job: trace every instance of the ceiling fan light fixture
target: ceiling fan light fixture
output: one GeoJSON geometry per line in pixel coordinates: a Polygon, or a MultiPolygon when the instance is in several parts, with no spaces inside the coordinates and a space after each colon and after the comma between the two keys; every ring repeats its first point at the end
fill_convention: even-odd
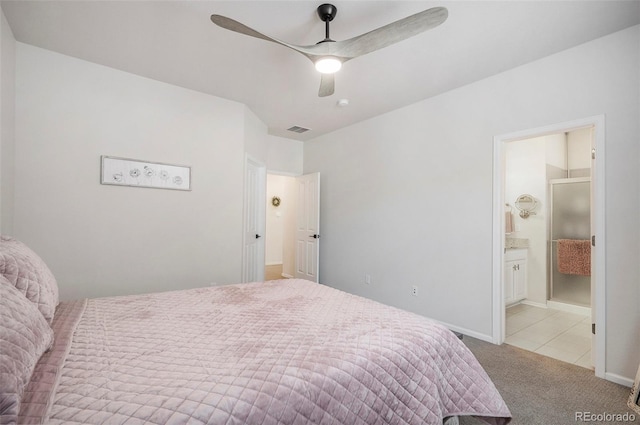
{"type": "Polygon", "coordinates": [[[319,6],[317,10],[318,17],[325,23],[325,38],[314,45],[302,46],[284,42],[261,33],[239,22],[225,16],[214,14],[210,17],[211,21],[222,28],[241,34],[271,42],[286,47],[302,54],[313,62],[316,68],[321,74],[320,88],[318,92],[318,97],[326,97],[335,94],[335,73],[340,70],[342,63],[378,50],[417,35],[441,24],[448,18],[448,10],[443,7],[434,7],[403,18],[347,40],[337,41],[330,39],[330,22],[336,17],[337,9],[334,5],[326,3],[319,6]]]}
{"type": "Polygon", "coordinates": [[[321,58],[315,62],[315,67],[318,72],[325,74],[333,74],[341,69],[342,63],[338,58],[331,56],[327,56],[321,58]]]}

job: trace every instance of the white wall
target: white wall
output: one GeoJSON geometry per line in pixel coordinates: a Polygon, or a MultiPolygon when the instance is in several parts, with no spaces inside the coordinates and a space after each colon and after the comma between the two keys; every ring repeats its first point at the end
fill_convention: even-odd
{"type": "Polygon", "coordinates": [[[244,105],[162,83],[62,55],[17,42],[16,106],[15,236],[23,240],[44,258],[58,279],[62,299],[128,294],[240,281],[244,151],[245,130],[258,126],[254,121],[248,123],[244,105]],[[99,185],[100,155],[109,155],[192,166],[192,188],[191,192],[99,185]]]}
{"type": "Polygon", "coordinates": [[[566,177],[566,170],[568,169],[568,160],[567,156],[568,152],[567,145],[567,134],[561,135],[551,135],[555,137],[546,137],[545,140],[547,141],[546,148],[546,163],[558,169],[565,171],[563,177],[566,177]]]}
{"type": "MultiPolygon", "coordinates": [[[[591,162],[592,128],[584,128],[567,133],[568,168],[570,170],[581,170],[591,168],[591,162]]],[[[570,177],[577,177],[575,176],[570,174],[570,177]]]]}
{"type": "Polygon", "coordinates": [[[279,175],[267,174],[266,205],[266,250],[265,261],[266,265],[271,265],[282,264],[283,260],[284,216],[284,212],[288,205],[286,197],[284,197],[285,181],[287,177],[279,175]],[[277,207],[273,205],[272,199],[276,196],[284,201],[277,207]]]}
{"type": "Polygon", "coordinates": [[[304,173],[320,171],[323,175],[321,216],[323,235],[320,275],[323,283],[408,309],[447,323],[478,336],[491,338],[492,284],[492,157],[494,136],[602,114],[606,114],[606,151],[607,347],[606,372],[632,379],[640,361],[638,325],[640,321],[640,242],[638,213],[640,209],[639,138],[640,26],[636,26],[546,58],[355,125],[305,143],[304,173]],[[419,286],[419,297],[410,296],[411,284],[419,286]],[[364,273],[372,275],[372,284],[364,285],[364,273]]]}
{"type": "Polygon", "coordinates": [[[268,158],[267,127],[248,107],[244,106],[244,139],[245,151],[253,160],[261,163],[266,166],[268,158]]]}
{"type": "Polygon", "coordinates": [[[303,175],[303,165],[304,143],[299,141],[271,135],[266,135],[266,143],[268,144],[267,161],[267,170],[275,174],[295,176],[303,175]]]}
{"type": "Polygon", "coordinates": [[[271,135],[267,134],[267,126],[247,107],[245,107],[245,152],[255,160],[265,165],[268,171],[275,174],[296,176],[302,174],[303,168],[303,142],[271,135]]]}
{"type": "Polygon", "coordinates": [[[17,43],[16,110],[15,236],[23,240],[44,258],[58,279],[62,299],[129,294],[237,282],[241,279],[243,189],[245,154],[286,173],[299,174],[302,169],[302,147],[298,141],[276,140],[267,134],[267,128],[251,110],[244,105],[79,60],[24,44],[17,43]],[[99,185],[100,154],[161,162],[191,165],[193,191],[187,192],[99,185]]]}
{"type": "Polygon", "coordinates": [[[14,180],[14,154],[15,126],[14,122],[15,116],[15,49],[16,43],[12,32],[1,9],[0,12],[0,141],[0,234],[13,234],[14,180]]]}

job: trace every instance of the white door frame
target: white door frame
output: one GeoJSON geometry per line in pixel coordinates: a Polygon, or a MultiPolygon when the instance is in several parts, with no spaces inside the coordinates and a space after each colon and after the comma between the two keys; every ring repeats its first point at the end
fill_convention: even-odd
{"type": "Polygon", "coordinates": [[[505,341],[505,304],[503,292],[505,225],[504,207],[505,203],[505,143],[525,139],[570,131],[591,126],[594,127],[594,141],[597,158],[594,164],[593,175],[593,186],[594,202],[592,211],[596,238],[595,254],[593,266],[595,281],[595,322],[597,326],[595,338],[595,376],[605,379],[606,369],[605,357],[606,353],[606,302],[605,221],[605,119],[604,114],[582,119],[555,124],[539,128],[526,130],[494,137],[493,176],[493,225],[492,306],[492,343],[501,344],[505,341]]]}

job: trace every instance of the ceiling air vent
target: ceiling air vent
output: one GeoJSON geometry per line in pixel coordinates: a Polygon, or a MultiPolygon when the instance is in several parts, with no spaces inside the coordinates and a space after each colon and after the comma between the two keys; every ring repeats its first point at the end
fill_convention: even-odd
{"type": "Polygon", "coordinates": [[[297,133],[304,133],[310,130],[307,128],[302,127],[298,126],[293,126],[289,128],[286,130],[291,131],[297,133]]]}

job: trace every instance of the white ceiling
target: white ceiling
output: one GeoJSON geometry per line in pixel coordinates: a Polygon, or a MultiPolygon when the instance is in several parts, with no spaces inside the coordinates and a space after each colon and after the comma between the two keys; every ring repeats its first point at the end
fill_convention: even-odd
{"type": "Polygon", "coordinates": [[[146,77],[244,103],[266,123],[271,134],[302,141],[473,82],[628,27],[640,23],[640,1],[405,1],[333,1],[339,13],[331,25],[331,38],[338,40],[349,38],[434,6],[446,6],[449,11],[449,19],[439,27],[397,44],[348,62],[336,76],[336,93],[322,99],[317,96],[320,78],[311,62],[301,54],[278,45],[225,30],[210,23],[212,13],[228,16],[270,36],[298,45],[313,44],[324,38],[324,25],[314,12],[321,1],[87,1],[2,1],[2,7],[16,40],[146,77]],[[285,130],[295,125],[313,130],[300,135],[285,130]],[[349,98],[349,107],[337,107],[337,100],[349,98]]]}

